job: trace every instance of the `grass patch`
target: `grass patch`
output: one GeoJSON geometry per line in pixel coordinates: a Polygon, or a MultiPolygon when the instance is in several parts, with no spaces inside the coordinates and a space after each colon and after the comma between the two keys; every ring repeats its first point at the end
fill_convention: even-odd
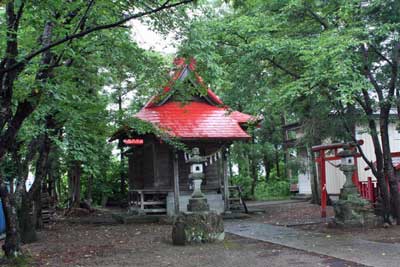
{"type": "Polygon", "coordinates": [[[15,258],[9,259],[5,257],[3,252],[1,252],[0,264],[1,266],[24,267],[29,267],[33,265],[31,263],[32,259],[30,256],[26,255],[22,255],[15,258]]]}
{"type": "Polygon", "coordinates": [[[288,200],[290,199],[290,196],[263,196],[265,197],[257,198],[256,199],[256,200],[269,201],[273,201],[288,200]]]}

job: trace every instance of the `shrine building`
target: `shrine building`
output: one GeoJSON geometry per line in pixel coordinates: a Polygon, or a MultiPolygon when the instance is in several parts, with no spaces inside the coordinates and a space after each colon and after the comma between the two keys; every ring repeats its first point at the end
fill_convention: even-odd
{"type": "Polygon", "coordinates": [[[246,131],[248,125],[257,123],[258,118],[231,109],[225,105],[211,89],[207,87],[196,71],[196,62],[192,59],[188,62],[182,58],[174,59],[175,69],[170,81],[161,94],[152,97],[134,117],[144,122],[149,123],[157,129],[157,133],[151,133],[141,134],[132,127],[123,127],[114,134],[110,140],[123,140],[122,144],[128,148],[125,154],[129,159],[128,181],[129,187],[129,203],[144,214],[155,213],[166,213],[171,216],[179,211],[186,211],[188,200],[192,191],[192,185],[189,177],[190,167],[187,162],[190,157],[190,151],[195,147],[199,148],[200,155],[206,159],[203,167],[204,177],[201,188],[207,199],[211,210],[221,213],[230,209],[229,186],[229,179],[227,173],[227,150],[234,141],[246,141],[251,138],[246,131]],[[174,140],[185,145],[186,149],[176,145],[169,140],[174,140]],[[184,100],[181,98],[186,94],[179,90],[189,90],[184,100]]]}

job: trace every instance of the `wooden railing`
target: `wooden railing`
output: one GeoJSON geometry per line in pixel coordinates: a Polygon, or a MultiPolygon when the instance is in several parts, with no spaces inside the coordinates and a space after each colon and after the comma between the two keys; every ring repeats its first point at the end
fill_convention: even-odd
{"type": "Polygon", "coordinates": [[[372,178],[370,177],[369,176],[367,181],[359,181],[359,188],[361,197],[368,200],[372,203],[375,203],[377,199],[378,190],[376,181],[372,181],[372,178]]]}
{"type": "MultiPolygon", "coordinates": [[[[377,184],[377,181],[372,181],[372,178],[370,177],[369,176],[367,181],[359,181],[359,188],[361,197],[368,200],[372,203],[375,203],[379,194],[379,188],[377,184]]],[[[398,184],[398,190],[400,193],[400,181],[398,184]]],[[[388,191],[389,189],[389,185],[387,185],[388,187],[388,191]]]]}

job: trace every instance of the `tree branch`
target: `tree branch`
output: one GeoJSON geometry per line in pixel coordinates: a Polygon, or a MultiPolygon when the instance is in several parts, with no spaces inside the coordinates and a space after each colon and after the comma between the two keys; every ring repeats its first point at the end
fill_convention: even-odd
{"type": "Polygon", "coordinates": [[[168,4],[170,0],[168,0],[157,8],[147,11],[137,13],[129,16],[118,21],[113,23],[96,26],[80,32],[75,34],[70,35],[63,38],[33,52],[26,56],[20,61],[10,67],[6,69],[0,70],[0,74],[11,71],[19,67],[26,65],[31,60],[35,57],[48,50],[59,45],[64,43],[87,35],[93,32],[113,28],[119,26],[133,19],[153,14],[158,12],[164,10],[176,7],[185,4],[195,1],[193,0],[185,0],[172,4],[168,4]]]}
{"type": "Polygon", "coordinates": [[[389,86],[389,88],[388,98],[389,102],[394,95],[396,87],[396,82],[398,78],[398,67],[399,63],[400,47],[400,42],[398,42],[395,46],[393,50],[393,63],[391,66],[391,77],[388,88],[389,86]]]}
{"type": "Polygon", "coordinates": [[[322,27],[323,25],[324,30],[327,30],[329,27],[329,25],[317,14],[313,11],[312,10],[310,7],[306,7],[306,11],[311,15],[311,17],[321,24],[322,27]]]}
{"type": "Polygon", "coordinates": [[[25,1],[21,1],[21,3],[16,15],[15,22],[14,30],[17,31],[18,29],[20,20],[22,16],[25,4],[25,1]]]}
{"type": "Polygon", "coordinates": [[[385,56],[374,46],[370,44],[369,47],[371,47],[375,53],[385,61],[391,66],[394,64],[385,56]]]}
{"type": "Polygon", "coordinates": [[[288,69],[275,61],[274,59],[266,57],[265,59],[269,62],[274,66],[281,70],[296,80],[300,79],[301,77],[301,76],[288,69]]]}
{"type": "MultiPolygon", "coordinates": [[[[95,0],[90,0],[85,11],[75,28],[73,32],[73,34],[75,34],[77,33],[79,29],[84,29],[84,26],[88,17],[88,15],[93,5],[95,0]]],[[[56,67],[61,65],[59,64],[65,52],[65,46],[64,48],[59,55],[55,61],[55,62],[52,67],[56,67]]],[[[71,44],[73,40],[69,40],[67,45],[69,45],[71,44]]],[[[71,20],[66,22],[68,23],[67,24],[71,22],[71,20]]],[[[76,13],[74,17],[75,17],[77,13],[76,13]]]]}
{"type": "Polygon", "coordinates": [[[364,74],[366,78],[370,81],[378,95],[379,101],[383,101],[384,99],[382,89],[377,82],[370,70],[368,61],[369,59],[368,50],[366,46],[367,45],[361,45],[361,49],[363,56],[364,70],[364,74]]]}

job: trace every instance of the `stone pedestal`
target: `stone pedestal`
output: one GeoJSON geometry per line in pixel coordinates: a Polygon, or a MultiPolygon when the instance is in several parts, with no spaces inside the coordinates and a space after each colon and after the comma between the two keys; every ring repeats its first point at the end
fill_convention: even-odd
{"type": "Polygon", "coordinates": [[[344,227],[361,227],[376,226],[380,224],[381,220],[374,213],[373,207],[371,205],[367,200],[363,199],[357,195],[351,194],[347,196],[347,199],[340,199],[333,204],[334,208],[335,215],[334,222],[333,220],[335,226],[344,227]]]}
{"type": "Polygon", "coordinates": [[[342,189],[340,195],[339,200],[333,203],[335,217],[333,222],[334,226],[343,227],[365,227],[376,226],[381,223],[379,217],[375,216],[373,207],[370,202],[360,197],[357,187],[352,183],[346,183],[342,189]]]}
{"type": "Polygon", "coordinates": [[[209,211],[209,206],[207,202],[207,200],[205,196],[201,191],[201,186],[202,182],[203,174],[191,174],[190,178],[194,179],[193,180],[194,190],[187,206],[187,210],[191,212],[204,212],[209,211]]]}
{"type": "Polygon", "coordinates": [[[223,241],[225,236],[224,231],[223,221],[221,216],[216,213],[212,212],[190,212],[186,213],[182,213],[176,217],[173,225],[172,236],[172,240],[174,245],[185,245],[199,243],[210,243],[218,241],[223,241]]]}
{"type": "Polygon", "coordinates": [[[204,212],[209,211],[209,206],[205,197],[201,197],[203,198],[190,198],[187,206],[187,210],[190,212],[204,212]]]}

